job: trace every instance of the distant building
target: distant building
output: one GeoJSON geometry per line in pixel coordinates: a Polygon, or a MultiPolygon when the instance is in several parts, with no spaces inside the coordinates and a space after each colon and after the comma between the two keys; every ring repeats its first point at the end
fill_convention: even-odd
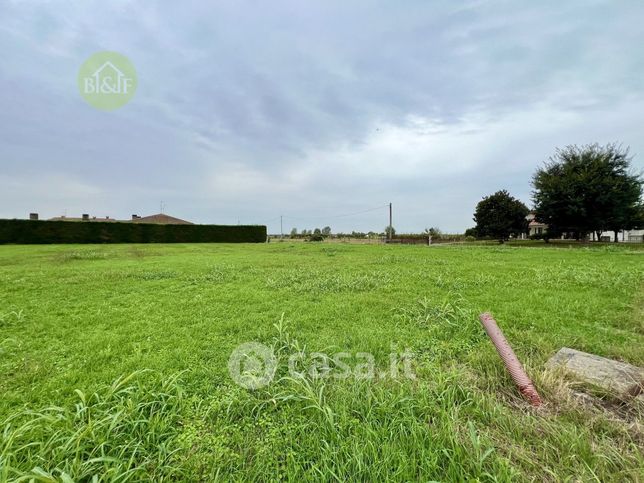
{"type": "Polygon", "coordinates": [[[64,215],[57,217],[50,218],[49,221],[56,221],[85,222],[116,222],[120,221],[108,216],[99,218],[95,216],[90,217],[89,214],[84,214],[80,217],[69,217],[64,215]]]}
{"type": "Polygon", "coordinates": [[[528,235],[531,236],[536,235],[540,235],[546,232],[548,225],[537,221],[535,217],[535,213],[530,212],[526,217],[526,221],[528,221],[528,235]]]}
{"type": "MultiPolygon", "coordinates": [[[[617,242],[630,242],[635,243],[640,242],[644,242],[644,230],[619,230],[618,235],[617,242]]],[[[537,221],[534,213],[530,213],[525,217],[528,222],[529,236],[540,235],[547,232],[548,225],[537,221]]],[[[598,238],[595,232],[590,233],[587,239],[593,241],[611,242],[615,240],[613,231],[602,231],[598,238]]],[[[561,239],[566,238],[566,234],[562,234],[561,239]]]]}
{"type": "MultiPolygon", "coordinates": [[[[618,233],[618,242],[633,242],[635,243],[644,241],[644,230],[620,230],[618,233]]],[[[614,241],[615,235],[613,231],[604,231],[600,233],[599,238],[597,236],[594,232],[590,234],[590,241],[599,241],[610,242],[614,241]]]]}
{"type": "Polygon", "coordinates": [[[194,223],[174,217],[161,213],[158,214],[142,217],[137,216],[139,215],[132,215],[132,219],[128,221],[134,223],[159,224],[175,224],[190,225],[194,223]]]}
{"type": "MultiPolygon", "coordinates": [[[[69,217],[64,215],[58,217],[50,218],[49,221],[89,222],[111,222],[132,223],[155,224],[183,224],[181,225],[193,224],[191,222],[174,217],[161,213],[143,217],[133,214],[130,220],[118,220],[107,216],[101,218],[84,214],[80,217],[69,217]]],[[[38,220],[38,213],[30,213],[30,220],[38,220]]]]}

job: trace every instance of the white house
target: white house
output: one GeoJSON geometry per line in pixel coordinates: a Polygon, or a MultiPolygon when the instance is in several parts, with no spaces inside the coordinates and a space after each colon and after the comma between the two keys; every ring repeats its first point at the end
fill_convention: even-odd
{"type": "MultiPolygon", "coordinates": [[[[618,242],[632,242],[630,243],[644,242],[644,230],[620,230],[618,233],[618,242]]],[[[604,231],[600,233],[599,240],[594,232],[590,235],[589,239],[592,241],[603,241],[610,242],[614,241],[615,235],[613,231],[604,231]]]]}
{"type": "Polygon", "coordinates": [[[525,217],[528,222],[528,235],[531,236],[544,234],[547,229],[547,225],[543,223],[539,222],[535,219],[535,213],[530,213],[525,217]]]}
{"type": "MultiPolygon", "coordinates": [[[[624,242],[639,243],[644,242],[644,230],[620,230],[618,233],[618,242],[624,242]]],[[[529,236],[542,234],[547,231],[548,225],[537,221],[534,213],[530,213],[525,217],[528,222],[529,236]]],[[[598,238],[594,232],[589,235],[588,239],[591,241],[614,242],[614,231],[603,231],[598,238]]]]}

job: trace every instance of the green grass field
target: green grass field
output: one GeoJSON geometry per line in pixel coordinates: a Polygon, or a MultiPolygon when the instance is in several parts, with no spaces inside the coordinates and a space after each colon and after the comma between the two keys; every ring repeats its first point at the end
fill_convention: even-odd
{"type": "Polygon", "coordinates": [[[263,245],[0,246],[0,432],[0,481],[29,477],[37,481],[103,481],[220,480],[457,481],[461,480],[642,481],[644,466],[641,409],[606,399],[593,403],[572,397],[563,376],[544,372],[544,362],[563,345],[644,366],[644,251],[627,247],[563,248],[380,246],[272,243],[263,245]],[[378,370],[376,378],[290,378],[286,361],[291,354],[373,353],[378,370]],[[491,310],[547,403],[535,410],[522,400],[477,319],[479,312],[491,310]],[[238,344],[254,341],[273,347],[280,362],[274,382],[254,392],[240,387],[229,376],[228,359],[238,344]],[[380,377],[392,351],[400,352],[411,348],[416,379],[380,377]]]}

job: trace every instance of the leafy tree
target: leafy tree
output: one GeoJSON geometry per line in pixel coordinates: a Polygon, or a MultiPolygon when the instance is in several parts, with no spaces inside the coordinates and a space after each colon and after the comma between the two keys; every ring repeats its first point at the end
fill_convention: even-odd
{"type": "Polygon", "coordinates": [[[472,237],[476,238],[479,236],[475,227],[465,229],[464,236],[468,237],[472,237]]]}
{"type": "Polygon", "coordinates": [[[396,231],[394,227],[390,225],[386,227],[385,228],[384,232],[388,239],[389,238],[393,238],[393,236],[395,236],[396,231]]]}
{"type": "Polygon", "coordinates": [[[511,196],[506,190],[502,190],[484,198],[477,205],[474,215],[474,220],[476,223],[476,231],[479,236],[486,236],[498,239],[502,243],[512,235],[518,235],[526,230],[527,224],[525,218],[529,211],[525,204],[511,196]]]}
{"type": "Polygon", "coordinates": [[[310,236],[308,237],[308,241],[319,242],[324,240],[324,237],[319,229],[316,228],[310,236]]]}
{"type": "Polygon", "coordinates": [[[322,235],[327,236],[331,235],[331,228],[329,226],[325,226],[322,230],[322,235]]]}
{"type": "Polygon", "coordinates": [[[644,229],[644,204],[640,204],[637,215],[635,216],[634,221],[632,228],[635,229],[644,229]]]}
{"type": "Polygon", "coordinates": [[[295,238],[296,237],[298,233],[297,228],[292,228],[291,233],[290,231],[290,236],[291,238],[295,238]]]}
{"type": "Polygon", "coordinates": [[[548,236],[568,232],[573,232],[578,240],[590,232],[615,231],[615,242],[620,229],[630,229],[636,227],[642,208],[642,179],[640,175],[631,173],[629,150],[615,144],[603,146],[593,144],[581,146],[569,146],[556,152],[543,167],[537,170],[533,177],[533,199],[538,220],[548,225],[548,236]]]}
{"type": "Polygon", "coordinates": [[[442,237],[442,233],[440,229],[436,227],[425,228],[425,234],[426,234],[432,237],[432,239],[439,239],[442,237]]]}

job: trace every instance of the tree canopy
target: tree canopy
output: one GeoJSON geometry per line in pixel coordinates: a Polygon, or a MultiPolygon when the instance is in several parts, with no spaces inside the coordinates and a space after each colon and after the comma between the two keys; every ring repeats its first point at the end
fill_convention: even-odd
{"type": "Polygon", "coordinates": [[[574,232],[579,239],[591,232],[612,231],[635,228],[641,222],[642,204],[642,177],[631,172],[629,150],[615,144],[601,145],[593,144],[581,146],[571,145],[557,151],[542,168],[538,169],[533,178],[533,199],[537,219],[542,222],[548,224],[548,235],[555,236],[564,232],[574,232]]]}
{"type": "Polygon", "coordinates": [[[474,215],[474,220],[476,223],[476,232],[478,236],[495,238],[502,242],[506,240],[512,235],[517,235],[526,231],[527,225],[526,217],[529,211],[525,204],[513,197],[506,190],[502,190],[483,198],[477,205],[474,215]]]}

